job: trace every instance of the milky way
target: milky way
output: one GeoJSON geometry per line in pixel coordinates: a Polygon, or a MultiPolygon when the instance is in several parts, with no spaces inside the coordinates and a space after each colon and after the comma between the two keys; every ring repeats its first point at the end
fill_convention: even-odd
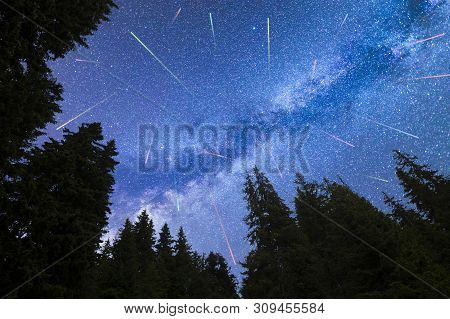
{"type": "MultiPolygon", "coordinates": [[[[196,126],[206,123],[255,124],[262,126],[310,127],[302,152],[308,165],[307,179],[340,178],[378,206],[382,207],[382,191],[395,195],[400,190],[393,171],[392,150],[396,149],[417,155],[423,161],[448,174],[449,150],[449,72],[449,2],[436,0],[326,1],[168,1],[120,0],[109,22],[103,24],[88,40],[90,48],[82,48],[51,64],[55,75],[65,88],[62,114],[58,115],[56,124],[48,127],[49,136],[61,137],[57,127],[64,123],[73,131],[83,122],[102,122],[106,139],[116,139],[119,152],[115,191],[112,197],[111,235],[129,217],[133,218],[140,209],[146,208],[159,228],[166,220],[174,230],[182,224],[194,247],[202,251],[217,250],[227,257],[235,272],[240,271],[231,258],[242,260],[248,250],[248,244],[244,239],[246,228],[242,221],[246,211],[242,192],[243,174],[241,157],[228,158],[218,150],[203,150],[199,156],[215,155],[223,166],[212,175],[196,171],[184,174],[174,171],[146,174],[138,171],[138,128],[139,124],[174,125],[186,123],[196,126]],[[84,111],[114,93],[118,94],[78,117],[84,111]],[[220,219],[211,204],[212,193],[220,219]],[[130,33],[151,49],[152,55],[130,33]],[[270,51],[268,44],[270,22],[270,51]]],[[[288,205],[292,206],[294,191],[293,172],[282,172],[279,168],[268,176],[288,205]]],[[[288,150],[275,143],[273,151],[282,154],[288,150]]],[[[144,157],[147,163],[150,151],[145,148],[144,157]]]]}

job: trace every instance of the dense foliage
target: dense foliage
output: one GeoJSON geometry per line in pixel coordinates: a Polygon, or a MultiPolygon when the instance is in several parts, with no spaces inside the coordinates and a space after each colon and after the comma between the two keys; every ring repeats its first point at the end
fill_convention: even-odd
{"type": "Polygon", "coordinates": [[[326,180],[321,183],[307,182],[303,176],[297,175],[297,193],[295,199],[295,212],[291,212],[277,195],[266,177],[255,167],[253,174],[248,175],[244,191],[248,204],[249,213],[245,220],[249,227],[248,238],[253,247],[244,263],[245,271],[241,294],[247,298],[423,298],[444,297],[450,295],[450,231],[449,227],[450,179],[441,175],[427,166],[418,164],[416,158],[396,151],[394,155],[397,164],[396,173],[404,190],[405,204],[385,194],[385,201],[391,208],[391,212],[384,212],[356,193],[347,185],[326,180]]]}
{"type": "Polygon", "coordinates": [[[95,296],[105,298],[237,298],[236,281],[224,259],[220,254],[211,252],[208,256],[201,256],[192,250],[186,238],[183,228],[179,229],[177,236],[173,240],[167,223],[163,226],[156,242],[153,224],[144,210],[133,225],[128,218],[115,240],[111,244],[108,240],[100,252],[97,272],[98,280],[97,292],[95,296]]]}
{"type": "Polygon", "coordinates": [[[116,154],[114,142],[102,143],[102,132],[99,124],[82,125],[76,133],[65,131],[61,141],[51,140],[43,145],[34,146],[37,137],[41,135],[47,124],[54,122],[55,114],[60,111],[63,88],[52,75],[48,61],[63,57],[78,45],[87,46],[85,38],[96,30],[99,24],[106,19],[115,5],[112,0],[50,1],[46,0],[32,1],[17,0],[0,3],[0,229],[0,294],[12,292],[11,296],[24,297],[83,297],[91,294],[92,271],[109,210],[109,198],[114,180],[112,175],[116,162],[112,159],[116,154]],[[71,255],[58,262],[66,254],[72,251],[71,255]],[[50,270],[42,271],[54,263],[50,270]],[[23,284],[35,276],[34,280],[23,284]]]}

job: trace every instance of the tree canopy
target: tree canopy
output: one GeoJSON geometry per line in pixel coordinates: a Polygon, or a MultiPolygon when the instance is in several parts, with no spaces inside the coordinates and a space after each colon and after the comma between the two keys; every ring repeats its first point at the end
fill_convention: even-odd
{"type": "Polygon", "coordinates": [[[244,297],[253,298],[269,297],[278,298],[429,298],[444,297],[450,295],[450,264],[449,209],[450,179],[427,166],[419,164],[415,157],[396,151],[393,156],[396,162],[396,172],[404,191],[405,203],[385,194],[385,202],[391,207],[391,211],[385,212],[376,207],[345,184],[325,180],[321,183],[309,182],[301,175],[297,175],[296,181],[295,211],[291,212],[277,195],[267,178],[257,169],[247,176],[244,190],[248,205],[248,214],[244,221],[249,225],[248,240],[253,247],[243,264],[245,270],[241,292],[244,297]]]}

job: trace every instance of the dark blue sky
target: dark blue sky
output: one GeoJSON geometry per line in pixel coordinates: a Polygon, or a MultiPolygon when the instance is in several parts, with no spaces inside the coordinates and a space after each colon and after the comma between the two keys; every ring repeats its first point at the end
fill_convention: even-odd
{"type": "MultiPolygon", "coordinates": [[[[140,209],[147,208],[159,228],[166,220],[173,228],[183,225],[195,248],[202,251],[217,250],[229,258],[229,250],[211,199],[215,201],[236,258],[242,260],[248,247],[244,239],[246,228],[242,221],[246,212],[242,193],[243,171],[239,169],[240,157],[233,158],[231,164],[235,169],[231,174],[223,168],[210,175],[196,171],[184,176],[176,172],[144,174],[138,171],[138,126],[145,123],[174,125],[187,123],[198,126],[204,123],[223,124],[256,123],[263,127],[277,123],[301,128],[308,124],[312,126],[303,149],[304,156],[309,165],[308,179],[340,178],[379,206],[383,191],[398,195],[398,185],[393,171],[392,150],[397,149],[417,155],[423,161],[448,174],[449,158],[449,78],[415,79],[423,76],[449,74],[449,2],[436,0],[310,1],[168,1],[118,0],[119,7],[88,41],[90,49],[82,48],[51,64],[55,75],[64,86],[63,112],[57,118],[58,123],[47,128],[51,136],[61,136],[56,128],[105,98],[110,98],[65,126],[73,131],[83,122],[101,121],[106,139],[116,139],[119,154],[110,228],[113,234],[126,217],[134,217],[140,209]],[[179,78],[178,83],[130,33],[134,33],[179,78]],[[271,62],[269,73],[267,42],[267,17],[271,20],[271,62]],[[211,31],[210,12],[214,19],[215,43],[211,31]],[[434,40],[417,42],[438,35],[434,40]]],[[[292,172],[269,176],[288,205],[292,205],[294,185],[292,172]]],[[[275,145],[276,153],[283,154],[288,149],[275,145]]]]}

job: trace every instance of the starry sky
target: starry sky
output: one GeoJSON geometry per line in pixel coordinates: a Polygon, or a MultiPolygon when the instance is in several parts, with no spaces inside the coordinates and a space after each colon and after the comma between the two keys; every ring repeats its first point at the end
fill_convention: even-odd
{"type": "MultiPolygon", "coordinates": [[[[126,217],[134,218],[139,211],[146,208],[158,228],[167,221],[175,234],[175,227],[183,226],[194,248],[202,252],[219,251],[227,258],[235,274],[241,270],[233,261],[242,261],[249,247],[245,239],[246,227],[243,222],[246,211],[242,190],[244,171],[241,165],[243,158],[238,155],[219,162],[219,168],[211,174],[195,170],[183,175],[174,169],[164,172],[144,172],[139,169],[139,125],[146,124],[175,126],[183,123],[198,127],[205,124],[247,124],[263,127],[277,126],[309,127],[302,150],[308,169],[306,177],[313,180],[340,178],[379,207],[383,207],[382,191],[399,196],[399,186],[395,177],[392,150],[396,149],[417,155],[420,159],[447,174],[450,148],[449,139],[449,46],[450,32],[448,23],[450,3],[440,0],[423,0],[249,1],[205,0],[175,1],[117,0],[118,7],[88,40],[89,48],[81,48],[50,64],[55,76],[65,89],[62,113],[57,115],[57,123],[47,127],[48,136],[59,138],[62,134],[58,127],[83,112],[87,111],[64,127],[75,131],[81,123],[101,121],[106,139],[115,139],[119,153],[115,189],[111,199],[110,235],[114,236],[126,217]],[[267,26],[270,18],[270,61],[269,65],[267,26]],[[130,33],[137,36],[167,69],[130,33]]],[[[267,174],[287,205],[292,207],[294,194],[293,171],[267,174]]],[[[288,153],[287,148],[274,144],[276,154],[288,153]]]]}

